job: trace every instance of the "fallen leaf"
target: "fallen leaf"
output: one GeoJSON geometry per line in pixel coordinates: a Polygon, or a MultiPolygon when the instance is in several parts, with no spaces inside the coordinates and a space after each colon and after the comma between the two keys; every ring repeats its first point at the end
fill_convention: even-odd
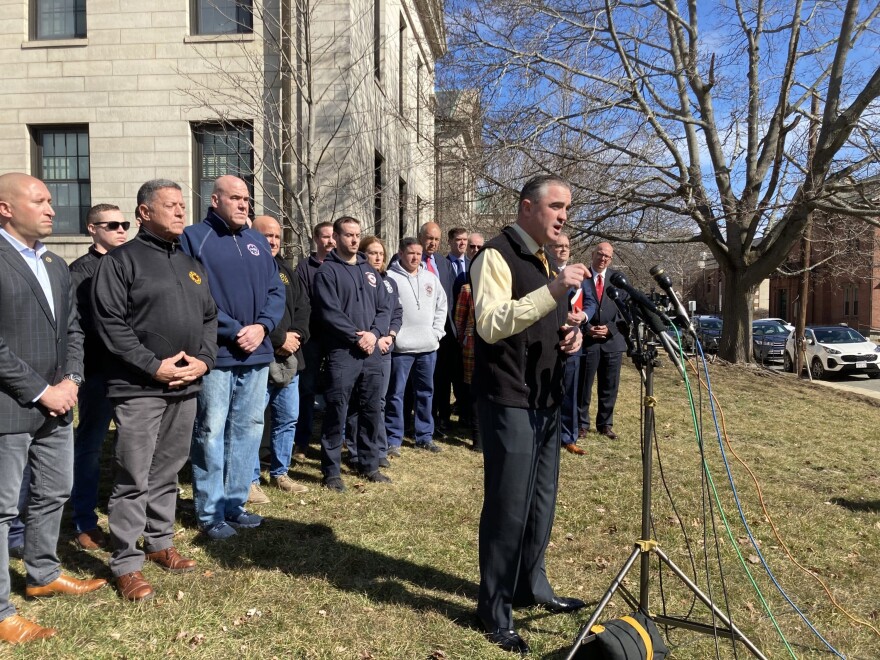
{"type": "Polygon", "coordinates": [[[176,600],[180,601],[184,599],[185,595],[184,591],[178,590],[176,597],[176,600]]]}
{"type": "Polygon", "coordinates": [[[428,659],[430,660],[446,660],[447,656],[443,650],[439,649],[434,649],[428,659]]]}
{"type": "Polygon", "coordinates": [[[758,564],[760,563],[760,559],[758,556],[754,554],[750,554],[748,557],[748,561],[753,564],[758,564]]]}
{"type": "Polygon", "coordinates": [[[322,609],[318,611],[318,614],[322,616],[327,616],[327,611],[323,609],[322,609]]]}

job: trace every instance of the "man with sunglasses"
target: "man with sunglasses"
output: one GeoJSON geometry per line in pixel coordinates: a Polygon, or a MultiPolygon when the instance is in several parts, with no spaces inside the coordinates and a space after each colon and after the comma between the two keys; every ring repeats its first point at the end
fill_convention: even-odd
{"type": "Polygon", "coordinates": [[[90,298],[92,280],[101,258],[111,250],[127,241],[130,224],[117,206],[109,204],[97,204],[90,209],[87,216],[87,229],[93,241],[87,253],[70,265],[71,280],[84,334],[84,381],[78,394],[79,420],[74,439],[74,478],[71,496],[72,516],[78,545],[84,550],[94,550],[105,547],[106,540],[96,515],[102,446],[108,432],[113,412],[112,406],[106,395],[106,379],[103,374],[103,368],[109,361],[109,355],[95,328],[90,298]]]}

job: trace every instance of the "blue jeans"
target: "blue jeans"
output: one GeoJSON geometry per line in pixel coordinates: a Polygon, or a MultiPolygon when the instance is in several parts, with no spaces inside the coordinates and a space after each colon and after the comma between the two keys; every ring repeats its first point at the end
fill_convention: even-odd
{"type": "Polygon", "coordinates": [[[197,413],[193,431],[191,453],[194,498],[197,518],[200,527],[206,528],[243,513],[248,494],[263,432],[266,388],[268,381],[268,365],[217,367],[203,377],[202,388],[197,397],[197,413]]]}
{"type": "Polygon", "coordinates": [[[385,416],[388,446],[400,447],[404,432],[404,395],[408,379],[412,370],[413,381],[415,417],[414,422],[416,444],[426,444],[432,441],[434,430],[434,421],[431,413],[434,393],[434,374],[437,357],[437,351],[421,353],[392,353],[391,375],[386,403],[385,416]]]}
{"type": "Polygon", "coordinates": [[[79,422],[75,432],[74,441],[73,487],[71,497],[72,517],[77,533],[95,529],[98,525],[98,518],[95,512],[97,506],[101,456],[103,444],[106,438],[113,415],[113,408],[106,394],[106,381],[100,377],[90,377],[85,381],[78,394],[79,422]]]}
{"type": "MultiPolygon", "coordinates": [[[[288,474],[299,413],[299,398],[298,375],[294,377],[286,387],[280,387],[270,384],[266,392],[265,405],[270,407],[271,422],[270,441],[270,477],[276,477],[288,474]]],[[[260,467],[258,455],[254,472],[253,482],[257,483],[260,478],[260,467]]]]}

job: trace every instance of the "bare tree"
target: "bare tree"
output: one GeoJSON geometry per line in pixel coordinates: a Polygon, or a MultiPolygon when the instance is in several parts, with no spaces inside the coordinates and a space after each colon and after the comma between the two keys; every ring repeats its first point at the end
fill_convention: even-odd
{"type": "Polygon", "coordinates": [[[287,248],[307,255],[312,227],[343,213],[352,213],[366,221],[373,216],[376,196],[398,196],[397,177],[380,181],[375,172],[373,149],[382,133],[393,132],[399,143],[404,138],[405,166],[410,168],[433,162],[432,139],[432,122],[422,119],[430,115],[429,96],[433,86],[433,71],[416,73],[416,67],[400,58],[397,65],[404,68],[393,99],[377,91],[378,62],[388,44],[392,50],[407,50],[397,31],[389,30],[377,47],[374,37],[375,10],[371,2],[351,3],[351,14],[339,15],[339,5],[319,0],[255,0],[251,5],[253,25],[259,26],[252,38],[239,40],[237,58],[217,58],[212,44],[193,44],[202,56],[203,68],[197,72],[182,71],[189,85],[180,91],[192,99],[192,112],[233,128],[241,117],[253,117],[254,186],[260,190],[267,206],[276,208],[287,231],[287,248]]]}
{"type": "Polygon", "coordinates": [[[722,273],[724,329],[719,352],[724,359],[742,362],[751,360],[751,301],[756,287],[782,264],[802,234],[812,211],[819,210],[877,224],[878,201],[863,192],[860,182],[878,172],[880,69],[877,58],[880,5],[856,0],[722,0],[711,5],[693,0],[455,0],[448,6],[453,40],[449,65],[454,78],[488,80],[483,99],[488,147],[508,161],[510,151],[518,154],[525,167],[507,174],[512,181],[538,169],[562,173],[573,180],[579,212],[572,220],[585,232],[611,240],[647,243],[705,243],[722,273]],[[816,126],[816,149],[809,155],[809,126],[816,126]],[[810,113],[812,95],[820,96],[819,113],[810,113]]]}

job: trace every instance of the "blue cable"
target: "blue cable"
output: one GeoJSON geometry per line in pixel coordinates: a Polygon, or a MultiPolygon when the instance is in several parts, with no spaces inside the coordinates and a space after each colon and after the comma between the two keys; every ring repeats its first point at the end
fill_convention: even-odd
{"type": "Polygon", "coordinates": [[[698,347],[703,369],[706,379],[708,398],[722,460],[730,483],[737,510],[751,544],[758,556],[760,561],[772,583],[780,594],[808,627],[835,656],[845,660],[845,656],[838,652],[819,632],[792,600],[778,582],[766,561],[753,535],[750,527],[745,517],[740,501],[738,493],[722,441],[720,427],[712,395],[711,382],[701,343],[697,339],[694,345],[698,347]]]}

